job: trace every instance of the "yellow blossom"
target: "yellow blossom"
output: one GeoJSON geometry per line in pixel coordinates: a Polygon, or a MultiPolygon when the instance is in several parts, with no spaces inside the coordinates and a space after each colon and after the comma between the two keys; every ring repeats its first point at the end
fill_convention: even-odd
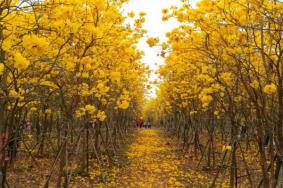
{"type": "Polygon", "coordinates": [[[117,106],[120,108],[126,110],[124,109],[128,109],[129,105],[129,102],[125,100],[118,100],[117,102],[117,106]]]}
{"type": "Polygon", "coordinates": [[[86,111],[84,108],[79,108],[81,109],[76,110],[75,115],[77,118],[83,117],[85,115],[86,111]]]}
{"type": "Polygon", "coordinates": [[[14,55],[14,58],[15,62],[14,67],[20,70],[23,70],[27,68],[30,64],[30,62],[24,57],[19,53],[17,51],[14,55]]]}
{"type": "Polygon", "coordinates": [[[37,108],[35,107],[33,107],[29,109],[31,110],[29,111],[33,112],[37,111],[37,108]]]}
{"type": "Polygon", "coordinates": [[[227,146],[223,146],[222,150],[224,151],[227,150],[229,151],[232,150],[232,146],[230,145],[225,145],[227,146]]]}
{"type": "Polygon", "coordinates": [[[91,113],[96,111],[97,110],[95,106],[89,104],[85,106],[85,110],[91,113]]]}
{"type": "Polygon", "coordinates": [[[4,64],[2,63],[0,63],[0,77],[4,72],[4,64]]]}
{"type": "Polygon", "coordinates": [[[256,80],[254,80],[251,84],[250,82],[250,86],[255,89],[258,89],[259,87],[259,82],[256,80]]]}
{"type": "Polygon", "coordinates": [[[20,97],[20,94],[13,89],[9,91],[9,96],[17,98],[20,97]]]}
{"type": "Polygon", "coordinates": [[[119,83],[120,82],[121,74],[120,72],[112,72],[110,76],[111,76],[111,81],[114,82],[118,82],[119,83]]]}
{"type": "Polygon", "coordinates": [[[219,111],[214,111],[214,115],[217,116],[219,115],[219,111]]]}
{"type": "Polygon", "coordinates": [[[128,13],[128,15],[130,18],[134,18],[135,17],[135,13],[132,11],[128,13]]]}
{"type": "Polygon", "coordinates": [[[46,109],[45,112],[47,114],[51,114],[52,112],[52,110],[50,109],[46,109]]]}
{"type": "Polygon", "coordinates": [[[155,46],[159,41],[159,39],[157,38],[148,38],[146,42],[147,42],[147,44],[151,47],[155,46]]]}
{"type": "Polygon", "coordinates": [[[44,53],[48,47],[49,44],[48,43],[44,38],[39,37],[35,35],[27,35],[23,37],[23,44],[22,44],[31,54],[36,55],[40,55],[44,53]]]}
{"type": "Polygon", "coordinates": [[[277,89],[276,85],[272,83],[273,84],[269,84],[267,85],[263,88],[263,92],[270,95],[275,93],[277,89]]]}
{"type": "Polygon", "coordinates": [[[232,81],[232,74],[228,72],[224,72],[226,73],[222,73],[220,76],[220,77],[224,82],[229,83],[232,81]]]}
{"type": "Polygon", "coordinates": [[[146,16],[146,13],[144,12],[140,12],[139,15],[141,17],[146,16]]]}
{"type": "Polygon", "coordinates": [[[204,108],[208,107],[209,104],[213,101],[213,97],[210,95],[202,95],[204,96],[200,96],[200,99],[204,108]]]}
{"type": "Polygon", "coordinates": [[[162,9],[162,13],[165,14],[167,14],[169,12],[168,9],[162,9]]]}
{"type": "Polygon", "coordinates": [[[97,115],[98,120],[103,122],[104,120],[105,122],[106,117],[107,117],[104,111],[99,111],[97,115]]]}
{"type": "Polygon", "coordinates": [[[40,84],[43,86],[47,86],[53,88],[58,88],[56,87],[58,86],[53,83],[49,81],[42,81],[40,84]]]}

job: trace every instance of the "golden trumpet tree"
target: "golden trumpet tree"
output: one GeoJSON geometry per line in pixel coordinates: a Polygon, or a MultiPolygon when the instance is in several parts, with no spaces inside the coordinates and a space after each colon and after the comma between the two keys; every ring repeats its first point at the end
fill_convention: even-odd
{"type": "MultiPolygon", "coordinates": [[[[210,138],[208,146],[207,162],[210,167],[211,151],[214,147],[215,128],[217,130],[216,122],[223,122],[227,126],[222,126],[221,131],[229,133],[228,145],[231,145],[230,172],[230,187],[237,187],[239,180],[237,176],[238,150],[243,134],[252,134],[257,143],[257,150],[260,154],[259,158],[262,178],[261,183],[266,187],[280,186],[282,177],[282,163],[280,157],[283,150],[281,145],[283,132],[282,127],[283,98],[282,77],[282,43],[282,15],[283,5],[281,1],[258,0],[240,1],[204,0],[197,3],[196,8],[192,8],[189,3],[184,2],[182,8],[173,7],[163,10],[163,20],[165,21],[173,17],[179,21],[180,26],[167,34],[168,42],[162,44],[162,53],[165,58],[165,65],[160,68],[161,81],[155,101],[151,103],[156,109],[154,116],[166,126],[184,135],[185,143],[189,137],[193,137],[196,151],[199,144],[199,134],[204,132],[204,125],[210,138]],[[268,154],[264,150],[264,140],[270,136],[271,144],[268,154]]],[[[247,178],[252,187],[255,183],[250,174],[247,178]]],[[[219,175],[220,171],[215,176],[212,186],[214,187],[219,175]]],[[[224,160],[226,155],[225,151],[224,160]]]]}
{"type": "MultiPolygon", "coordinates": [[[[142,37],[145,32],[142,28],[145,14],[141,14],[136,18],[134,26],[125,25],[125,18],[120,11],[125,0],[111,1],[102,0],[86,1],[75,0],[53,1],[16,1],[12,0],[0,2],[0,123],[0,130],[2,141],[0,145],[1,151],[1,173],[6,174],[7,167],[5,159],[11,161],[15,158],[20,141],[17,137],[21,137],[26,130],[22,130],[27,121],[31,121],[33,125],[31,134],[35,136],[35,131],[41,136],[37,141],[39,145],[39,153],[44,155],[46,142],[50,142],[48,135],[52,135],[52,127],[57,123],[56,127],[59,134],[64,134],[64,139],[58,137],[58,148],[62,156],[60,160],[60,173],[58,177],[57,185],[61,186],[64,168],[75,161],[67,161],[62,155],[69,155],[67,149],[70,133],[73,141],[74,131],[81,135],[80,128],[85,127],[87,136],[83,148],[86,153],[87,167],[88,171],[89,149],[90,123],[95,125],[95,148],[98,152],[99,139],[105,141],[104,146],[110,142],[115,142],[118,130],[120,135],[140,111],[140,107],[143,102],[145,88],[149,71],[141,61],[143,52],[138,50],[136,46],[138,39],[142,37]],[[102,125],[107,126],[106,141],[101,129],[106,129],[102,125]],[[114,139],[108,138],[115,135],[114,139]]],[[[69,184],[69,178],[65,178],[65,184],[69,184]]],[[[0,182],[4,187],[5,181],[5,174],[4,179],[0,182]]],[[[48,186],[50,180],[49,178],[44,186],[48,186]]]]}

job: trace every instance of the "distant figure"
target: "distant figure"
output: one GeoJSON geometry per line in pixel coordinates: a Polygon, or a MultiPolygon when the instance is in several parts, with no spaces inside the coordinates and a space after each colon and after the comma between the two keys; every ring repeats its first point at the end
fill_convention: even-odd
{"type": "Polygon", "coordinates": [[[139,119],[137,124],[139,128],[142,128],[144,124],[144,121],[141,119],[139,119]]]}
{"type": "Polygon", "coordinates": [[[150,120],[148,118],[147,121],[145,123],[145,128],[151,128],[152,125],[150,120]]]}
{"type": "Polygon", "coordinates": [[[136,127],[139,128],[139,124],[140,122],[138,118],[135,122],[136,127]]]}

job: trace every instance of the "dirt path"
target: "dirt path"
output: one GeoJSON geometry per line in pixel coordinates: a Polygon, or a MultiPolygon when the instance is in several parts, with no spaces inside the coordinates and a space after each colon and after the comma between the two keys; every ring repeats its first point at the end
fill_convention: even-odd
{"type": "Polygon", "coordinates": [[[136,133],[134,142],[130,146],[126,153],[129,163],[130,164],[122,169],[116,174],[116,178],[109,184],[105,187],[132,187],[130,188],[147,187],[161,188],[166,187],[206,187],[202,182],[206,182],[204,177],[191,171],[187,170],[185,172],[181,170],[183,165],[185,161],[179,158],[176,151],[176,147],[173,141],[163,135],[162,132],[156,129],[139,129],[136,133]],[[192,184],[192,178],[195,180],[197,177],[198,181],[192,184]]]}

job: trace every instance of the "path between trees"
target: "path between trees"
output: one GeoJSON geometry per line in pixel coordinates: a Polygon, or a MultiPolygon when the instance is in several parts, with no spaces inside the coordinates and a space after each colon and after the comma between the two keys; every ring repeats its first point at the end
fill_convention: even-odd
{"type": "Polygon", "coordinates": [[[177,187],[206,187],[208,180],[202,175],[194,171],[184,168],[185,163],[185,159],[178,155],[176,144],[173,140],[165,136],[160,130],[154,129],[140,129],[135,132],[135,138],[126,152],[126,156],[129,164],[118,171],[115,178],[108,184],[104,187],[177,187]]]}
{"type": "MultiPolygon", "coordinates": [[[[214,176],[215,175],[211,172],[201,170],[201,165],[198,169],[196,167],[200,160],[189,157],[180,151],[180,147],[177,143],[177,140],[173,139],[168,136],[160,129],[135,129],[134,131],[130,130],[128,139],[125,139],[125,148],[120,148],[118,153],[111,163],[108,161],[106,156],[101,156],[100,161],[104,161],[99,168],[99,162],[94,159],[90,160],[90,171],[88,175],[78,174],[78,167],[74,166],[73,177],[74,177],[70,183],[70,187],[75,188],[142,188],[176,188],[180,187],[197,188],[202,188],[209,187],[214,176]]],[[[49,172],[50,167],[46,167],[50,163],[48,158],[35,159],[40,166],[36,168],[31,166],[33,159],[19,161],[13,170],[10,177],[10,182],[17,182],[16,187],[26,187],[30,185],[35,185],[32,187],[43,187],[43,183],[49,172]]],[[[222,181],[226,179],[225,175],[216,183],[216,187],[229,187],[226,181],[222,181]]],[[[56,187],[55,181],[51,181],[50,187],[56,187]]]]}

